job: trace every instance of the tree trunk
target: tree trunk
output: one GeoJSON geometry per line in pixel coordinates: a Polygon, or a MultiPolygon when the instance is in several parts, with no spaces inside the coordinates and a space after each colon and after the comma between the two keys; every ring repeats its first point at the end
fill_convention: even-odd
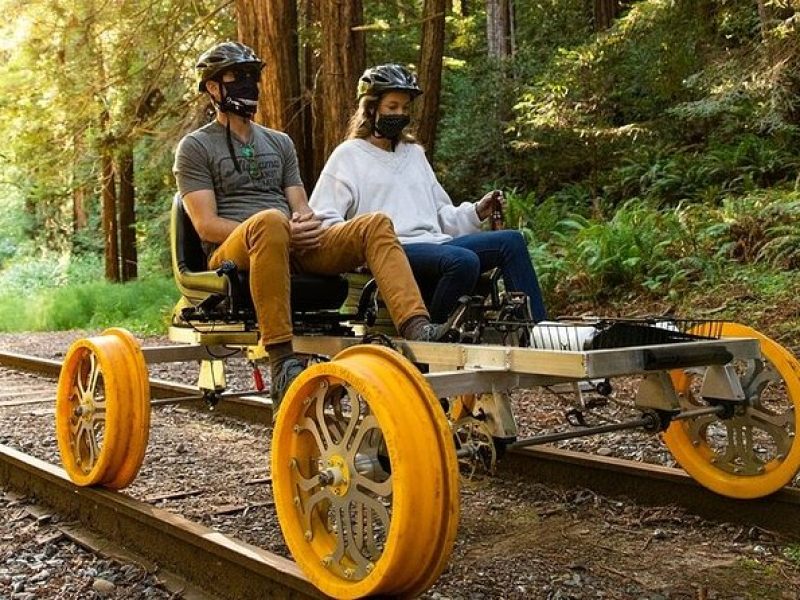
{"type": "MultiPolygon", "coordinates": [[[[300,161],[305,156],[299,71],[297,6],[295,1],[277,0],[235,0],[238,19],[238,37],[244,43],[253,48],[266,65],[262,72],[259,110],[256,121],[269,127],[286,132],[293,139],[300,161]]],[[[301,161],[301,170],[305,168],[301,161]]]]}
{"type": "MultiPolygon", "coordinates": [[[[315,46],[307,40],[303,48],[303,115],[305,159],[306,169],[303,175],[309,196],[324,165],[324,133],[323,124],[321,120],[323,95],[321,85],[319,85],[320,67],[320,58],[315,46]]],[[[306,32],[311,32],[319,29],[319,0],[304,0],[304,20],[306,32]]]]}
{"type": "Polygon", "coordinates": [[[442,62],[444,45],[446,0],[424,0],[422,37],[419,66],[419,74],[420,85],[424,93],[417,101],[416,111],[417,129],[418,138],[425,148],[430,160],[433,155],[438,121],[441,86],[442,62]]]}
{"type": "Polygon", "coordinates": [[[72,197],[72,217],[73,235],[86,228],[88,221],[86,207],[87,189],[79,170],[79,164],[84,152],[82,136],[76,135],[73,138],[73,163],[71,183],[72,197]]]}
{"type": "Polygon", "coordinates": [[[594,28],[596,32],[604,31],[610,28],[614,20],[618,16],[620,8],[619,0],[594,0],[594,9],[593,13],[594,19],[594,28]]]}
{"type": "Polygon", "coordinates": [[[134,162],[133,148],[129,145],[123,148],[118,159],[119,189],[119,236],[120,242],[121,276],[122,281],[129,281],[137,278],[136,218],[135,213],[134,162]]]}
{"type": "Polygon", "coordinates": [[[511,0],[486,0],[487,26],[487,36],[488,56],[499,59],[505,58],[511,55],[511,33],[510,29],[511,21],[511,0]]]}
{"type": "Polygon", "coordinates": [[[460,13],[462,17],[466,17],[470,16],[471,12],[471,3],[467,0],[460,0],[460,13]]]}
{"type": "Polygon", "coordinates": [[[101,189],[102,211],[102,223],[104,239],[105,274],[106,279],[113,282],[118,282],[120,278],[117,232],[116,205],[116,188],[112,156],[109,147],[103,145],[101,149],[101,189]]]}
{"type": "Polygon", "coordinates": [[[366,59],[366,47],[364,31],[353,31],[353,27],[363,24],[363,13],[362,0],[324,0],[319,2],[320,18],[322,26],[322,73],[323,91],[324,153],[325,159],[343,139],[349,117],[356,104],[356,94],[357,82],[365,67],[366,59]]]}

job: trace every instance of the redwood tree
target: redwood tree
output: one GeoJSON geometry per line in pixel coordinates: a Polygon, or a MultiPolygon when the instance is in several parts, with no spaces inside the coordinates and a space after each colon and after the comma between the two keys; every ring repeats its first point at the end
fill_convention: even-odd
{"type": "Polygon", "coordinates": [[[620,8],[619,0],[594,0],[594,7],[593,11],[594,23],[594,28],[596,32],[604,31],[610,28],[614,19],[618,16],[620,8]]]}
{"type": "Polygon", "coordinates": [[[295,143],[304,177],[308,168],[302,162],[305,155],[298,50],[298,20],[297,5],[294,0],[235,0],[238,22],[238,38],[244,43],[253,48],[266,65],[262,72],[259,111],[256,117],[257,122],[287,133],[295,143]]]}
{"type": "Polygon", "coordinates": [[[447,0],[424,0],[422,35],[419,68],[419,74],[420,85],[424,92],[417,104],[417,134],[429,157],[433,156],[438,120],[441,87],[442,61],[444,49],[445,17],[447,0]]]}
{"type": "Polygon", "coordinates": [[[322,25],[321,72],[323,87],[322,115],[324,134],[324,155],[326,159],[335,147],[343,140],[349,116],[356,104],[355,96],[358,79],[364,70],[366,61],[366,45],[363,31],[354,29],[363,24],[363,11],[362,0],[323,0],[318,3],[320,20],[322,25]]]}
{"type": "Polygon", "coordinates": [[[512,15],[513,11],[512,0],[486,0],[487,37],[488,55],[491,57],[500,59],[512,55],[512,15]]]}

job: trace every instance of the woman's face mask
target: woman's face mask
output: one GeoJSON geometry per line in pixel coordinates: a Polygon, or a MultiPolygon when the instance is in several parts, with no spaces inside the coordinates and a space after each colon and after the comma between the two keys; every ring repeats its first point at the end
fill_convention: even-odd
{"type": "Polygon", "coordinates": [[[378,113],[375,123],[374,130],[383,137],[392,140],[396,140],[400,135],[405,127],[410,124],[410,119],[409,115],[401,114],[382,114],[378,113]]]}

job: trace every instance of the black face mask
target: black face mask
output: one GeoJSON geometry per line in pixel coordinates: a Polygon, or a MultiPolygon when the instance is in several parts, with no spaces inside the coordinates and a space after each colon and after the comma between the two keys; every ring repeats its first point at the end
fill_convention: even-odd
{"type": "Polygon", "coordinates": [[[242,117],[250,119],[255,115],[258,105],[259,91],[257,79],[251,78],[243,78],[230,82],[221,82],[222,99],[218,106],[222,112],[235,114],[242,117]]]}
{"type": "Polygon", "coordinates": [[[380,135],[391,140],[396,140],[400,135],[405,127],[410,124],[410,118],[408,115],[378,114],[375,122],[374,131],[380,135]]]}

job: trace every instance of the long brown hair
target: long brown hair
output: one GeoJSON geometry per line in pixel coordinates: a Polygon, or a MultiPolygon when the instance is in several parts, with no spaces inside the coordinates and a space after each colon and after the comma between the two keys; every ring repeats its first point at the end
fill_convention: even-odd
{"type": "MultiPolygon", "coordinates": [[[[365,95],[360,98],[358,106],[352,115],[349,121],[345,139],[367,139],[373,134],[375,122],[375,116],[380,100],[380,96],[372,95],[365,95]]],[[[419,143],[411,133],[404,131],[398,140],[409,143],[419,143]]]]}

